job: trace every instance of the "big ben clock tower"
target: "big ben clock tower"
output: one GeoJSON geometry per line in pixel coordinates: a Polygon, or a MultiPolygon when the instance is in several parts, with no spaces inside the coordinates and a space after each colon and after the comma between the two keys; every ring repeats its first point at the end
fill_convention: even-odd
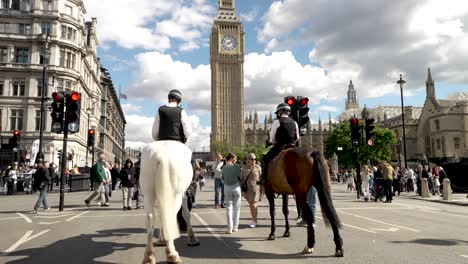
{"type": "Polygon", "coordinates": [[[212,94],[211,111],[212,128],[211,143],[216,142],[221,142],[229,144],[233,146],[242,146],[244,142],[244,80],[243,64],[244,62],[244,33],[242,23],[236,13],[235,6],[235,0],[219,0],[219,9],[212,30],[210,40],[211,87],[212,94]]]}

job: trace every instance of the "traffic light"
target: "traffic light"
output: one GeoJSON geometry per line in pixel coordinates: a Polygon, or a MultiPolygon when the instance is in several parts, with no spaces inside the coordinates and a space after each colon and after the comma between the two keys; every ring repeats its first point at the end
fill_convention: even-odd
{"type": "Polygon", "coordinates": [[[375,119],[371,119],[366,119],[365,122],[365,128],[366,138],[366,142],[368,146],[372,146],[374,142],[373,143],[373,139],[372,139],[375,134],[376,133],[372,131],[376,128],[374,127],[376,126],[372,125],[375,121],[375,119]]]}
{"type": "Polygon", "coordinates": [[[77,91],[73,91],[67,94],[66,103],[66,116],[65,121],[66,119],[65,129],[68,129],[69,134],[70,133],[75,133],[79,132],[80,114],[80,95],[77,91]]]}
{"type": "Polygon", "coordinates": [[[57,155],[59,162],[60,165],[62,154],[62,150],[58,150],[58,154],[57,155]]]}
{"type": "Polygon", "coordinates": [[[360,142],[360,138],[361,136],[360,132],[359,119],[355,118],[351,118],[350,120],[351,130],[351,134],[352,142],[353,146],[359,146],[360,142]]]}
{"type": "Polygon", "coordinates": [[[303,128],[303,127],[307,126],[310,120],[308,116],[309,108],[308,106],[309,98],[299,96],[297,99],[298,104],[299,120],[298,122],[299,128],[303,128]]]}
{"type": "Polygon", "coordinates": [[[52,122],[51,131],[56,133],[60,133],[63,132],[64,114],[64,106],[65,108],[64,101],[64,93],[62,92],[53,92],[52,97],[53,101],[51,105],[52,111],[51,115],[52,117],[52,122]]]}
{"type": "Polygon", "coordinates": [[[284,102],[290,106],[291,110],[290,114],[289,116],[298,123],[298,120],[299,122],[297,113],[298,109],[297,99],[293,96],[288,96],[284,98],[284,102]]]}
{"type": "Polygon", "coordinates": [[[89,129],[88,132],[88,139],[87,144],[88,148],[92,148],[90,147],[94,146],[95,136],[95,129],[89,129]]]}
{"type": "Polygon", "coordinates": [[[10,143],[10,147],[11,149],[19,147],[20,143],[21,135],[19,130],[14,130],[13,135],[13,137],[9,140],[11,140],[10,143]]]}

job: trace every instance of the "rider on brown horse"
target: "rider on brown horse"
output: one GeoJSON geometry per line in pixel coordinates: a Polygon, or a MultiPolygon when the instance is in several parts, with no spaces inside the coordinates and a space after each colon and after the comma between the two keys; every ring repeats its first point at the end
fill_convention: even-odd
{"type": "Polygon", "coordinates": [[[274,146],[266,153],[262,159],[262,174],[261,183],[266,184],[268,178],[267,173],[268,164],[283,150],[288,146],[294,146],[299,139],[300,138],[298,124],[291,118],[289,116],[291,109],[289,105],[285,103],[281,103],[283,104],[279,104],[276,110],[277,120],[274,121],[271,128],[269,136],[269,143],[274,146]]]}

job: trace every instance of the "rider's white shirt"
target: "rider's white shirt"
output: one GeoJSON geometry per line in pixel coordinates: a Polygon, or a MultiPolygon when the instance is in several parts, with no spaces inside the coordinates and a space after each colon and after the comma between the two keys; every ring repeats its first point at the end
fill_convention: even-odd
{"type": "MultiPolygon", "coordinates": [[[[276,134],[277,130],[280,126],[280,122],[279,119],[278,119],[273,122],[270,132],[270,138],[269,136],[270,143],[275,144],[276,144],[276,134]]],[[[298,125],[297,122],[295,122],[296,128],[297,139],[299,139],[300,138],[298,125]]],[[[284,114],[280,117],[288,117],[288,115],[284,114]]]]}
{"type": "MultiPolygon", "coordinates": [[[[192,132],[192,128],[185,110],[182,110],[181,115],[181,121],[185,137],[188,139],[192,132]]],[[[152,136],[155,141],[159,140],[159,128],[160,124],[159,111],[157,111],[153,125],[152,132],[152,136]]],[[[173,102],[170,103],[165,106],[172,107],[178,107],[177,103],[173,102]]]]}

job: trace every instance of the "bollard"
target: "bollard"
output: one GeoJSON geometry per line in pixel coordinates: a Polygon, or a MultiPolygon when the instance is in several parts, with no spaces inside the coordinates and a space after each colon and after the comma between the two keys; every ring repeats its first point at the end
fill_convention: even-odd
{"type": "Polygon", "coordinates": [[[431,197],[431,193],[430,193],[428,184],[428,180],[427,178],[423,178],[421,182],[422,191],[421,193],[421,197],[424,198],[429,198],[431,197]]]}
{"type": "Polygon", "coordinates": [[[451,188],[450,179],[447,178],[443,180],[443,200],[451,201],[452,199],[452,192],[451,188]]]}

